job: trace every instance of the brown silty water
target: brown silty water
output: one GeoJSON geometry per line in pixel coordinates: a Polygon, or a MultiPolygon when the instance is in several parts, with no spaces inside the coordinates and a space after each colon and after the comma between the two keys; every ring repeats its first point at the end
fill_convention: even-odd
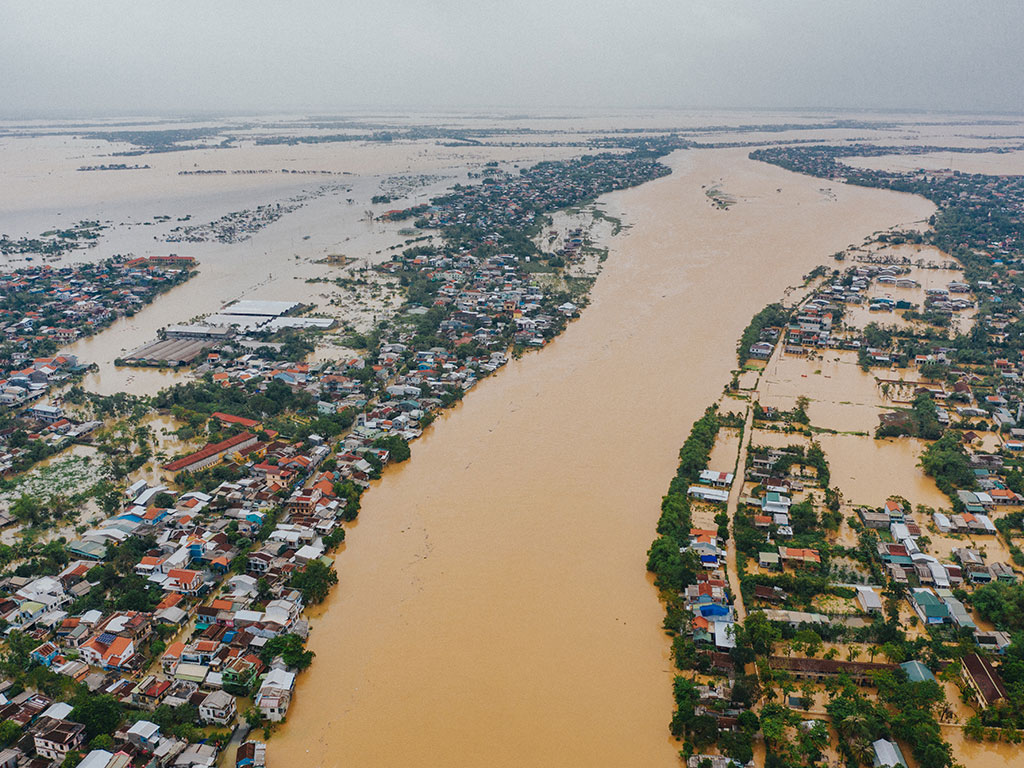
{"type": "Polygon", "coordinates": [[[675,469],[676,453],[695,418],[720,394],[735,364],[735,341],[752,315],[826,257],[877,230],[926,218],[934,208],[919,197],[839,185],[823,195],[823,182],[748,160],[744,150],[684,151],[669,157],[674,175],[603,199],[611,213],[621,211],[630,229],[611,241],[611,252],[583,317],[541,353],[528,355],[483,383],[414,445],[412,462],[391,469],[364,498],[363,511],[337,561],[341,581],[314,622],[310,645],[318,657],[300,680],[287,722],[268,744],[274,766],[360,766],[366,768],[433,766],[674,766],[679,761],[667,728],[672,709],[669,641],[660,628],[663,611],[644,566],[662,496],[675,469]],[[725,211],[714,208],[702,187],[714,184],[737,201],[725,211]]]}

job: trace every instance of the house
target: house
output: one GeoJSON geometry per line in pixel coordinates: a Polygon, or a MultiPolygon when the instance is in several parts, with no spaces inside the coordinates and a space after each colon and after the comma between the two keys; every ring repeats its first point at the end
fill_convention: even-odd
{"type": "Polygon", "coordinates": [[[198,595],[203,589],[204,585],[202,573],[198,571],[186,569],[172,569],[167,572],[167,577],[163,585],[164,591],[175,592],[187,595],[198,595]]]}
{"type": "Polygon", "coordinates": [[[905,515],[903,507],[897,501],[890,499],[885,502],[884,508],[884,512],[889,518],[890,522],[905,522],[905,515]]]}
{"type": "Polygon", "coordinates": [[[61,408],[54,406],[40,404],[29,409],[29,415],[45,423],[50,424],[54,423],[64,418],[64,414],[61,408]]]}
{"type": "Polygon", "coordinates": [[[890,524],[890,519],[888,514],[878,512],[864,508],[859,508],[857,513],[865,527],[877,529],[881,529],[888,528],[890,524]]]}
{"type": "Polygon", "coordinates": [[[765,569],[776,570],[780,569],[781,565],[780,557],[777,552],[760,552],[758,560],[760,567],[765,569]]]}
{"type": "Polygon", "coordinates": [[[209,444],[199,451],[164,465],[163,469],[172,472],[186,471],[194,472],[215,464],[230,453],[242,451],[258,442],[257,436],[249,432],[244,432],[217,443],[209,444]]]}
{"type": "Polygon", "coordinates": [[[185,643],[181,641],[175,641],[168,646],[161,659],[163,669],[166,674],[173,674],[180,660],[183,651],[185,647],[185,643]]]}
{"type": "Polygon", "coordinates": [[[973,634],[976,644],[981,648],[1000,654],[1004,654],[1006,650],[1012,643],[1012,639],[1009,633],[1002,631],[983,631],[975,630],[973,634]]]}
{"type": "Polygon", "coordinates": [[[295,674],[279,669],[272,669],[264,678],[254,701],[264,718],[276,723],[284,718],[290,705],[291,696],[294,685],[295,674]]]}
{"type": "Polygon", "coordinates": [[[918,616],[927,624],[942,624],[950,620],[948,608],[932,591],[924,588],[915,588],[911,590],[910,602],[918,616]]]}
{"type": "Polygon", "coordinates": [[[708,485],[718,488],[730,488],[733,482],[733,474],[706,469],[701,472],[699,480],[700,484],[708,485]]]}
{"type": "Polygon", "coordinates": [[[207,695],[199,707],[200,720],[205,724],[227,725],[235,719],[237,713],[235,697],[223,691],[214,691],[207,695]]]}
{"type": "Polygon", "coordinates": [[[911,682],[923,682],[935,680],[934,674],[921,662],[917,660],[910,660],[899,665],[904,671],[911,682]]]}
{"type": "Polygon", "coordinates": [[[805,680],[821,683],[844,674],[857,684],[864,685],[872,684],[874,672],[896,669],[894,664],[874,662],[844,661],[835,659],[771,656],[768,660],[770,669],[784,670],[798,680],[805,680]]]}
{"type": "Polygon", "coordinates": [[[779,547],[779,557],[784,566],[787,564],[798,567],[813,566],[820,565],[821,559],[819,552],[815,549],[779,547]]]}
{"type": "Polygon", "coordinates": [[[31,658],[44,666],[49,667],[59,653],[59,648],[52,643],[46,642],[34,649],[31,653],[31,658]]]}
{"type": "Polygon", "coordinates": [[[907,768],[907,764],[898,745],[895,742],[884,739],[879,739],[872,743],[873,759],[872,764],[874,768],[907,768]]]}
{"type": "Polygon", "coordinates": [[[211,414],[211,418],[216,419],[223,426],[232,426],[241,427],[246,430],[254,432],[259,432],[262,427],[259,421],[221,412],[215,412],[211,414]]]}
{"type": "Polygon", "coordinates": [[[154,676],[150,675],[140,682],[133,691],[131,697],[132,703],[141,708],[150,711],[155,710],[171,687],[171,682],[166,680],[159,680],[154,676]]]}
{"type": "Polygon", "coordinates": [[[44,722],[41,717],[41,723],[36,723],[37,731],[34,737],[35,750],[38,754],[53,761],[63,761],[69,752],[77,749],[83,744],[85,735],[85,726],[74,722],[46,718],[44,722]]]}
{"type": "Polygon", "coordinates": [[[86,662],[95,666],[101,666],[107,669],[120,669],[126,667],[135,655],[135,647],[131,638],[117,636],[107,632],[102,632],[81,645],[79,651],[81,658],[86,662]]]}
{"type": "Polygon", "coordinates": [[[236,768],[265,768],[266,764],[266,745],[262,742],[254,742],[248,741],[240,745],[236,753],[236,760],[235,764],[236,768]]]}
{"type": "Polygon", "coordinates": [[[788,513],[791,505],[791,499],[788,497],[776,492],[767,492],[761,501],[761,505],[763,513],[773,515],[777,513],[788,513]]]}
{"type": "Polygon", "coordinates": [[[174,760],[173,764],[174,768],[213,768],[216,763],[218,752],[217,747],[211,744],[193,744],[186,747],[174,760]]]}
{"type": "Polygon", "coordinates": [[[146,752],[152,752],[160,741],[160,731],[159,726],[152,722],[145,720],[138,720],[127,732],[127,740],[136,747],[146,752]]]}
{"type": "Polygon", "coordinates": [[[871,587],[863,586],[857,586],[857,600],[862,610],[866,613],[882,613],[883,608],[881,600],[878,594],[871,587]]]}
{"type": "Polygon", "coordinates": [[[941,597],[948,610],[953,623],[960,627],[975,630],[976,626],[970,613],[961,601],[949,594],[941,597]]]}
{"type": "Polygon", "coordinates": [[[99,749],[93,749],[78,764],[78,768],[106,768],[110,764],[115,755],[107,750],[99,749]]]}
{"type": "Polygon", "coordinates": [[[964,656],[961,660],[961,678],[970,686],[978,703],[983,709],[1008,698],[1007,691],[1001,677],[986,657],[975,652],[964,656]]]}
{"type": "Polygon", "coordinates": [[[755,585],[754,592],[755,599],[764,600],[770,602],[785,602],[788,596],[779,586],[755,585]]]}
{"type": "Polygon", "coordinates": [[[712,488],[696,485],[688,487],[688,495],[701,500],[718,503],[728,503],[729,490],[720,488],[712,488]]]}
{"type": "Polygon", "coordinates": [[[1015,571],[1008,564],[1000,562],[990,563],[988,567],[989,572],[994,579],[1001,582],[1013,584],[1017,583],[1018,577],[1015,571]]]}

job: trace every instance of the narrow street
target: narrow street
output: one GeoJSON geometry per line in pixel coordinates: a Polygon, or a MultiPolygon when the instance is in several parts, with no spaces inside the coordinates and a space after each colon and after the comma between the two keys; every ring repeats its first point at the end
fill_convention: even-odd
{"type": "MultiPolygon", "coordinates": [[[[748,407],[738,455],[738,459],[727,505],[727,513],[731,530],[742,492],[744,484],[746,459],[753,427],[753,418],[754,410],[752,405],[753,400],[748,407]]],[[[737,565],[735,542],[731,542],[727,549],[727,575],[736,613],[737,620],[741,622],[746,619],[746,611],[740,588],[740,581],[737,565]]],[[[752,398],[756,401],[756,392],[752,392],[752,398]]]]}

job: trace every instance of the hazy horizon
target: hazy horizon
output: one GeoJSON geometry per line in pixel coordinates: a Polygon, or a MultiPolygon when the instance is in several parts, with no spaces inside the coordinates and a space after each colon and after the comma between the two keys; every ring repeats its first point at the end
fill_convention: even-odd
{"type": "Polygon", "coordinates": [[[291,3],[181,0],[172,4],[102,0],[87,5],[66,0],[11,0],[0,7],[0,116],[17,118],[83,115],[222,114],[290,112],[631,109],[692,109],[810,111],[886,111],[1018,114],[1024,112],[1024,54],[1017,38],[1024,25],[1024,3],[1005,1],[969,5],[946,0],[887,3],[875,0],[826,3],[797,0],[766,5],[749,2],[565,1],[549,4],[528,0],[506,6],[461,0],[376,5],[366,0],[331,3],[300,0],[291,3]]]}

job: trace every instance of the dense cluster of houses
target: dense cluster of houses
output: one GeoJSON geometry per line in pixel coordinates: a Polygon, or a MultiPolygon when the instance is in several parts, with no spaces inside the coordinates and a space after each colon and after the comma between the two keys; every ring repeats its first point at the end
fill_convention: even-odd
{"type": "Polygon", "coordinates": [[[429,206],[421,206],[409,211],[392,211],[384,215],[393,218],[403,218],[410,214],[420,216],[426,225],[434,227],[465,226],[484,231],[506,228],[527,229],[535,222],[538,214],[576,205],[610,191],[634,186],[669,173],[669,169],[645,153],[592,155],[568,160],[539,163],[516,174],[492,173],[480,184],[459,187],[450,194],[433,200],[429,206]]]}
{"type": "MultiPolygon", "coordinates": [[[[130,708],[152,711],[158,706],[192,704],[199,714],[198,725],[233,726],[239,714],[235,695],[249,695],[263,719],[274,722],[284,719],[293,696],[295,673],[280,657],[269,658],[264,649],[273,638],[294,635],[304,640],[308,633],[302,592],[289,585],[292,575],[317,559],[330,567],[325,540],[337,529],[346,501],[334,497],[335,486],[345,475],[358,481],[358,467],[340,457],[338,470],[319,470],[329,450],[315,437],[306,442],[260,441],[244,430],[233,451],[217,451],[217,461],[237,462],[243,476],[205,493],[194,491],[179,493],[140,481],[127,488],[124,509],[66,546],[73,559],[55,575],[28,577],[8,576],[1,585],[8,596],[0,602],[0,615],[9,627],[37,639],[32,660],[95,691],[113,696],[130,708]],[[132,568],[149,594],[163,595],[152,610],[74,610],[96,589],[96,567],[113,558],[130,538],[152,543],[132,568]],[[153,652],[156,637],[170,638],[162,652],[153,652]]],[[[160,737],[156,726],[139,721],[125,736],[125,750],[140,749],[162,766],[214,765],[218,751],[211,745],[191,745],[172,737],[160,737]],[[137,734],[146,742],[131,742],[137,734]]],[[[364,450],[379,430],[364,425],[345,440],[351,451],[364,450]]],[[[50,750],[80,748],[80,727],[70,724],[66,740],[50,750]]],[[[244,428],[250,421],[221,412],[213,417],[223,424],[244,428]]]]}
{"type": "MultiPolygon", "coordinates": [[[[22,726],[22,735],[0,752],[0,766],[38,768],[62,765],[70,754],[83,755],[78,765],[87,768],[130,768],[134,766],[149,766],[153,768],[212,768],[217,764],[218,750],[213,744],[193,743],[162,732],[160,726],[148,719],[140,719],[112,734],[110,748],[87,748],[86,726],[70,719],[73,714],[73,706],[38,693],[24,691],[8,698],[11,687],[9,683],[0,686],[0,717],[22,726]]],[[[152,709],[147,694],[164,687],[162,699],[180,707],[197,697],[186,689],[172,685],[154,685],[134,693],[140,707],[152,709]]],[[[236,762],[237,768],[263,768],[266,764],[264,743],[249,741],[239,747],[236,762]]],[[[233,699],[221,692],[205,695],[200,710],[213,714],[220,698],[233,699]]]]}
{"type": "MultiPolygon", "coordinates": [[[[481,347],[502,351],[512,341],[528,346],[539,346],[560,330],[565,317],[576,315],[577,307],[569,301],[555,305],[523,269],[527,263],[511,252],[482,257],[467,252],[456,255],[440,253],[402,256],[380,266],[386,272],[423,279],[429,287],[430,307],[440,309],[435,333],[446,341],[447,352],[455,352],[461,346],[473,343],[481,347]]],[[[500,238],[497,234],[484,237],[484,244],[500,247],[500,238]]],[[[427,307],[412,309],[413,314],[426,314],[427,307]]]]}
{"type": "MultiPolygon", "coordinates": [[[[47,384],[62,373],[59,366],[44,376],[32,361],[59,347],[101,330],[119,317],[132,314],[155,298],[159,293],[188,278],[193,261],[188,257],[156,257],[149,259],[110,259],[94,264],[81,264],[64,267],[27,267],[0,274],[0,338],[13,348],[10,369],[0,371],[0,392],[22,385],[10,379],[23,373],[35,384],[47,384]]],[[[72,360],[69,367],[74,368],[78,362],[72,360]]]]}

